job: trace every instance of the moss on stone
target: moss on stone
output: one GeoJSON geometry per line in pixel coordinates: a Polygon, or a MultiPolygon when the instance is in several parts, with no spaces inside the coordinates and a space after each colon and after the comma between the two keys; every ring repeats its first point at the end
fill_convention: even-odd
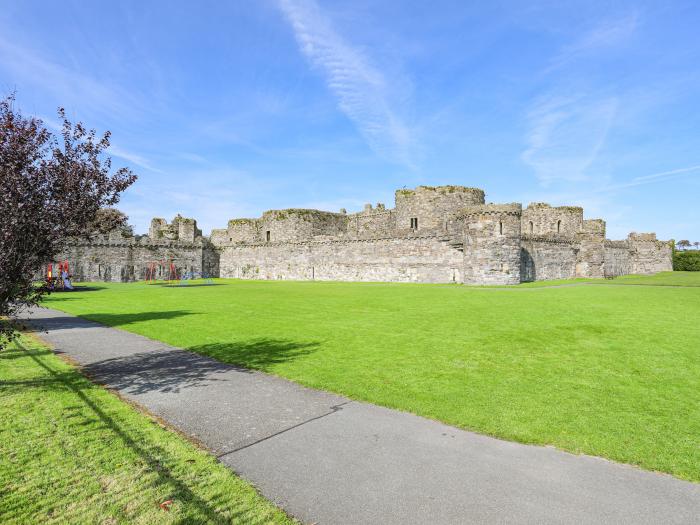
{"type": "Polygon", "coordinates": [[[457,185],[429,186],[425,186],[421,185],[416,189],[426,191],[432,191],[444,194],[451,193],[473,193],[484,194],[484,192],[481,188],[468,187],[457,185]]]}
{"type": "Polygon", "coordinates": [[[229,227],[233,226],[246,225],[251,225],[255,224],[256,219],[243,218],[239,218],[241,219],[232,219],[228,221],[228,225],[229,227]]]}
{"type": "Polygon", "coordinates": [[[319,218],[338,215],[337,213],[313,209],[305,209],[289,208],[291,209],[273,210],[269,210],[263,213],[263,218],[270,218],[276,220],[284,220],[291,217],[299,217],[307,220],[313,218],[319,218]]]}

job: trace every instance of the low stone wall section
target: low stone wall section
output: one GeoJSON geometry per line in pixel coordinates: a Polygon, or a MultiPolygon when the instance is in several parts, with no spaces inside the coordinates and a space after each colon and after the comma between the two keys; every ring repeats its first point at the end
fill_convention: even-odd
{"type": "MultiPolygon", "coordinates": [[[[199,273],[203,272],[210,276],[218,276],[218,253],[204,243],[165,242],[161,243],[125,240],[121,242],[110,241],[106,242],[94,241],[90,243],[68,243],[56,259],[60,261],[68,261],[71,273],[75,281],[96,281],[127,282],[145,279],[148,268],[152,262],[159,261],[173,262],[180,275],[190,271],[199,273]]],[[[157,270],[157,278],[166,278],[168,273],[157,270]]]]}
{"type": "Polygon", "coordinates": [[[407,282],[420,282],[439,283],[462,282],[461,270],[463,262],[462,252],[450,246],[443,237],[436,236],[415,236],[402,238],[367,239],[328,241],[315,241],[295,243],[267,243],[231,246],[223,248],[220,259],[221,277],[248,279],[314,280],[407,282]]]}
{"type": "Polygon", "coordinates": [[[578,243],[572,239],[524,235],[521,244],[521,282],[528,282],[533,281],[576,278],[576,267],[579,249],[578,243]]]}

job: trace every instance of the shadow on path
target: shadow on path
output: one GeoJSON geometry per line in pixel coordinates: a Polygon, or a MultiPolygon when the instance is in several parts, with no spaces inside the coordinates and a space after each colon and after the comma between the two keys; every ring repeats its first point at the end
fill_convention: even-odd
{"type": "Polygon", "coordinates": [[[103,360],[85,366],[81,369],[92,378],[113,388],[134,394],[153,392],[177,393],[182,389],[193,387],[201,387],[220,380],[217,375],[234,370],[245,373],[252,373],[251,367],[263,369],[272,364],[292,359],[307,354],[317,347],[318,343],[296,343],[291,341],[271,340],[260,340],[250,343],[233,343],[205,345],[191,348],[187,351],[177,349],[145,352],[103,360]]]}
{"type": "MultiPolygon", "coordinates": [[[[230,365],[218,362],[212,359],[178,350],[144,352],[96,362],[81,368],[87,375],[113,388],[135,394],[141,394],[154,391],[163,392],[178,392],[184,388],[204,386],[218,380],[215,375],[227,372],[235,368],[230,365]]],[[[236,368],[240,371],[251,372],[245,369],[236,368]]]]}

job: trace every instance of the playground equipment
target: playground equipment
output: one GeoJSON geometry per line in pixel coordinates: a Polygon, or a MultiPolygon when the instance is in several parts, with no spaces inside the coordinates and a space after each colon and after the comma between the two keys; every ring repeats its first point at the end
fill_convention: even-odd
{"type": "Polygon", "coordinates": [[[163,261],[153,261],[148,264],[144,278],[147,284],[152,284],[156,282],[162,269],[163,261]]]}
{"type": "Polygon", "coordinates": [[[68,261],[63,261],[57,263],[58,271],[57,275],[54,275],[53,263],[49,263],[47,266],[47,284],[51,290],[55,289],[56,285],[62,290],[74,290],[74,288],[71,281],[72,277],[70,273],[68,261]]]}
{"type": "Polygon", "coordinates": [[[187,286],[192,282],[196,280],[202,279],[203,283],[200,284],[209,285],[214,284],[213,279],[206,274],[197,272],[190,271],[182,274],[179,282],[179,286],[187,286]]]}
{"type": "Polygon", "coordinates": [[[150,261],[145,272],[144,279],[147,284],[154,284],[161,280],[168,286],[177,283],[178,286],[187,286],[196,281],[202,280],[204,282],[197,282],[198,285],[202,284],[209,285],[214,284],[213,279],[203,272],[187,271],[179,272],[175,264],[174,260],[162,260],[158,261],[150,261]]]}
{"type": "Polygon", "coordinates": [[[154,261],[150,262],[146,270],[145,277],[145,281],[149,284],[153,284],[157,282],[161,276],[165,282],[166,280],[168,285],[175,281],[180,281],[180,276],[173,260],[168,261],[162,260],[160,261],[154,261]]]}

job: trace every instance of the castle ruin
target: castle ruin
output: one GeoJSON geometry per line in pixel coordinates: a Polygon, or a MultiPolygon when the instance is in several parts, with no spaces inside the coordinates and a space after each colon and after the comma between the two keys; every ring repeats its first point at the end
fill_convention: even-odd
{"type": "Polygon", "coordinates": [[[76,280],[133,281],[143,279],[152,260],[170,260],[183,272],[190,271],[214,277],[253,279],[367,281],[484,284],[516,284],[521,282],[581,277],[598,278],[628,274],[648,274],[672,269],[670,243],[657,240],[654,233],[632,233],[622,242],[605,239],[605,221],[598,219],[583,219],[583,208],[571,206],[554,207],[543,203],[534,203],[524,208],[519,204],[486,204],[484,190],[459,186],[420,187],[395,191],[395,208],[368,204],[358,213],[334,212],[306,209],[269,210],[258,218],[230,220],[226,229],[214,229],[209,237],[203,237],[194,220],[178,216],[170,223],[162,219],[153,219],[148,236],[135,236],[122,229],[84,241],[70,241],[61,257],[69,261],[76,280]]]}

